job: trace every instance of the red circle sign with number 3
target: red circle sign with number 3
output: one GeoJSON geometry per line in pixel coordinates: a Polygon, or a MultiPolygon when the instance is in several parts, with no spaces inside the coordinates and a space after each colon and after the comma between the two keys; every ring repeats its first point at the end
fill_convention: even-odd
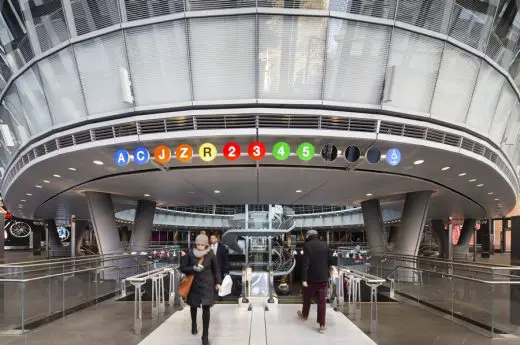
{"type": "Polygon", "coordinates": [[[232,161],[237,160],[240,156],[241,150],[239,144],[232,142],[230,142],[225,145],[223,149],[223,154],[226,159],[232,161]]]}
{"type": "Polygon", "coordinates": [[[260,142],[254,142],[249,145],[248,149],[248,153],[249,157],[253,160],[260,160],[265,156],[266,152],[266,150],[264,144],[260,142]]]}

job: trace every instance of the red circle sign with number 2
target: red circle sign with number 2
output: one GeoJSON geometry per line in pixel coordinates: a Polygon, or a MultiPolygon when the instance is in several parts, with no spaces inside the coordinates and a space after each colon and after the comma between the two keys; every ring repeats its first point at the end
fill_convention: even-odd
{"type": "Polygon", "coordinates": [[[241,150],[239,144],[232,142],[230,142],[225,145],[223,149],[223,154],[226,159],[232,161],[237,160],[240,156],[241,150]]]}

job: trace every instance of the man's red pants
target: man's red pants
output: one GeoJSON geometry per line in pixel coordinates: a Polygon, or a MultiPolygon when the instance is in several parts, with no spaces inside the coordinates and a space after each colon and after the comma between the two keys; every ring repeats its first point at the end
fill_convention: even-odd
{"type": "Polygon", "coordinates": [[[320,326],[325,326],[326,312],[326,303],[328,288],[328,282],[309,282],[307,288],[304,288],[303,295],[303,305],[302,316],[308,319],[311,302],[313,298],[316,294],[318,299],[317,310],[317,321],[320,326]]]}

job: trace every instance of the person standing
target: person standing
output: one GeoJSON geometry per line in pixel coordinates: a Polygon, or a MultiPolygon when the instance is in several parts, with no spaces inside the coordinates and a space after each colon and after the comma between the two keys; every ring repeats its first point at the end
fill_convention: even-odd
{"type": "Polygon", "coordinates": [[[318,296],[317,315],[317,321],[319,325],[319,329],[320,333],[324,333],[326,329],[326,306],[329,272],[329,267],[332,266],[332,254],[326,242],[320,240],[316,230],[308,230],[306,236],[306,241],[304,245],[303,251],[302,284],[304,288],[303,295],[303,306],[302,310],[297,312],[298,316],[303,320],[307,320],[309,315],[311,301],[315,294],[318,296]]]}
{"type": "Polygon", "coordinates": [[[221,280],[221,276],[217,260],[215,255],[209,246],[209,241],[207,235],[203,234],[199,234],[195,240],[195,246],[186,258],[184,263],[179,269],[185,274],[194,274],[194,280],[187,298],[186,302],[190,307],[190,311],[192,323],[192,335],[198,334],[197,323],[197,312],[198,308],[202,307],[203,330],[202,337],[202,345],[209,345],[209,335],[210,309],[214,304],[214,291],[220,289],[221,280]],[[199,264],[202,258],[203,262],[199,264]]]}
{"type": "Polygon", "coordinates": [[[210,237],[210,244],[212,249],[216,256],[220,271],[221,275],[221,279],[223,279],[225,275],[229,274],[229,250],[226,245],[221,243],[218,239],[217,234],[212,233],[210,237]]]}

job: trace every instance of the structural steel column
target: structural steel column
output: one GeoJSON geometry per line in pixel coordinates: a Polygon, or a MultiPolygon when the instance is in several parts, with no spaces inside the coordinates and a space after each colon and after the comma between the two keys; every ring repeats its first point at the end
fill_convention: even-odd
{"type": "Polygon", "coordinates": [[[489,258],[490,254],[490,230],[491,224],[489,220],[485,219],[480,222],[480,229],[478,232],[479,238],[479,242],[481,245],[481,257],[484,258],[489,258]]]}
{"type": "Polygon", "coordinates": [[[45,222],[45,226],[47,229],[48,238],[46,238],[47,247],[47,251],[50,252],[54,250],[62,249],[63,245],[59,237],[59,236],[55,220],[53,219],[46,219],[45,222]]]}
{"type": "Polygon", "coordinates": [[[462,258],[466,259],[469,252],[471,238],[474,232],[474,229],[476,225],[476,219],[465,219],[459,237],[457,244],[454,247],[454,258],[462,258]]]}
{"type": "Polygon", "coordinates": [[[414,192],[406,194],[406,197],[401,220],[401,227],[397,233],[393,248],[393,252],[397,254],[410,255],[417,256],[425,223],[432,192],[430,191],[422,191],[420,192],[414,192]]]}
{"type": "Polygon", "coordinates": [[[386,240],[384,236],[383,227],[383,222],[381,209],[379,199],[373,199],[361,203],[362,210],[366,236],[367,236],[367,240],[372,256],[377,256],[382,253],[386,251],[386,240]]]}
{"type": "MultiPolygon", "coordinates": [[[[516,266],[520,266],[520,216],[511,217],[511,265],[516,266]]],[[[520,285],[510,285],[510,322],[514,325],[520,325],[520,285]]],[[[512,275],[519,275],[520,277],[520,272],[516,270],[510,271],[512,275]]]]}
{"type": "Polygon", "coordinates": [[[448,258],[449,250],[448,248],[449,244],[448,234],[446,230],[445,231],[445,226],[443,220],[441,219],[434,219],[431,221],[432,225],[432,232],[434,233],[438,236],[439,242],[439,257],[442,258],[448,258]]]}
{"type": "Polygon", "coordinates": [[[149,248],[150,239],[152,231],[153,224],[156,206],[155,202],[147,200],[140,200],[137,205],[134,222],[135,225],[132,234],[130,244],[131,242],[131,250],[136,251],[145,250],[149,248]]]}
{"type": "Polygon", "coordinates": [[[115,218],[111,195],[106,193],[94,192],[86,192],[88,204],[91,220],[96,237],[99,253],[103,255],[118,253],[122,252],[121,244],[115,218]]]}

